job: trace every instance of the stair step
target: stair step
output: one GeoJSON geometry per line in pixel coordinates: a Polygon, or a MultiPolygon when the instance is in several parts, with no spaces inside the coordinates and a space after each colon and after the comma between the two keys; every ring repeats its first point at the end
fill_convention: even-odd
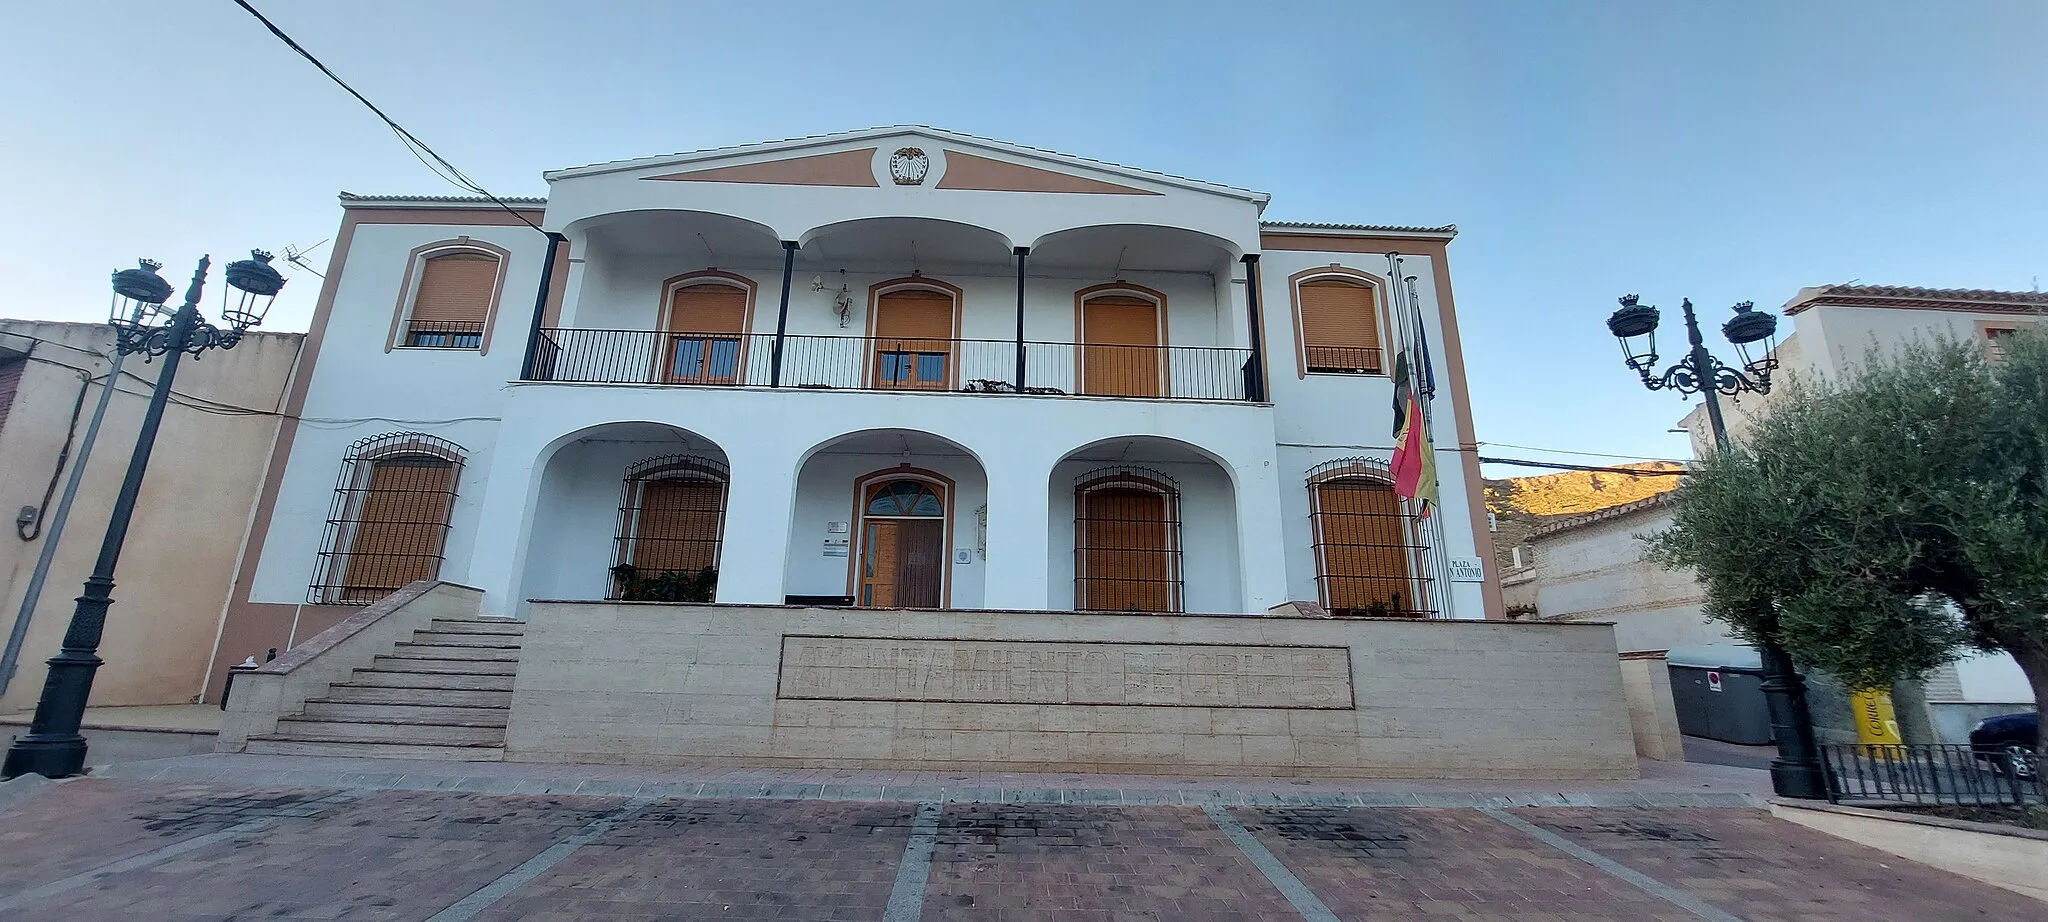
{"type": "Polygon", "coordinates": [[[522,635],[524,631],[524,622],[510,619],[434,619],[427,630],[438,632],[485,634],[522,635]]]}
{"type": "Polygon", "coordinates": [[[335,757],[425,759],[453,761],[502,761],[503,745],[478,744],[474,745],[452,744],[441,745],[417,743],[373,742],[354,740],[331,740],[293,739],[272,735],[250,737],[246,744],[246,752],[259,754],[331,756],[335,757]]]}
{"type": "Polygon", "coordinates": [[[516,675],[517,660],[472,660],[409,656],[402,654],[376,656],[373,662],[373,668],[395,671],[510,676],[516,675]]]}
{"type": "MultiPolygon", "coordinates": [[[[426,704],[471,707],[509,707],[512,699],[511,690],[457,688],[436,686],[396,687],[351,682],[331,684],[325,700],[340,703],[383,704],[426,704]]],[[[481,677],[450,676],[445,678],[455,681],[481,677]]]]}
{"type": "Polygon", "coordinates": [[[482,647],[430,644],[415,642],[400,642],[395,645],[393,655],[414,657],[478,661],[518,662],[519,647],[482,647]]]}
{"type": "Polygon", "coordinates": [[[276,736],[293,739],[364,740],[380,742],[440,744],[453,742],[503,744],[506,732],[504,723],[489,724],[472,721],[431,721],[396,718],[360,719],[352,718],[317,718],[293,716],[278,720],[276,736]]]}
{"type": "Polygon", "coordinates": [[[384,667],[386,668],[359,668],[353,671],[349,684],[357,686],[390,689],[418,689],[422,688],[454,690],[511,692],[515,677],[511,674],[489,674],[438,672],[413,669],[384,667]]]}
{"type": "Polygon", "coordinates": [[[376,720],[423,720],[485,723],[503,727],[509,715],[509,706],[471,706],[447,704],[419,698],[406,703],[342,701],[331,698],[314,698],[305,702],[303,717],[325,719],[348,718],[376,720]]]}
{"type": "Polygon", "coordinates": [[[488,633],[462,633],[424,630],[416,632],[410,640],[410,644],[467,648],[519,651],[524,635],[488,633]]]}

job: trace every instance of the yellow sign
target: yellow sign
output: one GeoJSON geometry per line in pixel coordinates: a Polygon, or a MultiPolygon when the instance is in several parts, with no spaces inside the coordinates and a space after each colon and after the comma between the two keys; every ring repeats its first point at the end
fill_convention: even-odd
{"type": "Polygon", "coordinates": [[[1858,740],[1862,744],[1885,745],[1896,745],[1902,742],[1893,705],[1888,691],[1877,689],[1869,689],[1855,692],[1851,696],[1852,708],[1856,717],[1858,740]]]}

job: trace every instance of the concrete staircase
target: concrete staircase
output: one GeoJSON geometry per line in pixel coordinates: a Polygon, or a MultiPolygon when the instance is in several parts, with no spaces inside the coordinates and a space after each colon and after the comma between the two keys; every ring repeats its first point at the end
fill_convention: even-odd
{"type": "Polygon", "coordinates": [[[355,669],[347,681],[330,684],[324,696],[306,699],[302,712],[278,719],[275,733],[249,737],[246,751],[253,753],[490,761],[501,759],[523,632],[523,623],[501,619],[437,619],[367,667],[355,669]]]}

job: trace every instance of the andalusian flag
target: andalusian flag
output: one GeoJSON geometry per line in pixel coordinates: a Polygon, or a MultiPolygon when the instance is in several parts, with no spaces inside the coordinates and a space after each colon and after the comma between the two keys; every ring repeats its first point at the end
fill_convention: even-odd
{"type": "Polygon", "coordinates": [[[1426,518],[1437,500],[1437,480],[1433,449],[1430,443],[1428,415],[1411,380],[1409,358],[1405,351],[1396,356],[1394,371],[1394,449],[1390,465],[1395,491],[1402,498],[1420,500],[1419,516],[1426,518]]]}

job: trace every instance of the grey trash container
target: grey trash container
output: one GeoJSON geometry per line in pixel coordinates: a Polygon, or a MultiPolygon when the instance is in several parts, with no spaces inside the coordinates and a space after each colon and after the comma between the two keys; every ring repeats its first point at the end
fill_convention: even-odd
{"type": "Polygon", "coordinates": [[[1677,722],[1682,734],[1739,744],[1764,745],[1775,741],[1768,708],[1761,686],[1764,678],[1761,657],[1753,647],[1733,644],[1710,644],[1669,650],[1666,657],[1677,722]]]}

